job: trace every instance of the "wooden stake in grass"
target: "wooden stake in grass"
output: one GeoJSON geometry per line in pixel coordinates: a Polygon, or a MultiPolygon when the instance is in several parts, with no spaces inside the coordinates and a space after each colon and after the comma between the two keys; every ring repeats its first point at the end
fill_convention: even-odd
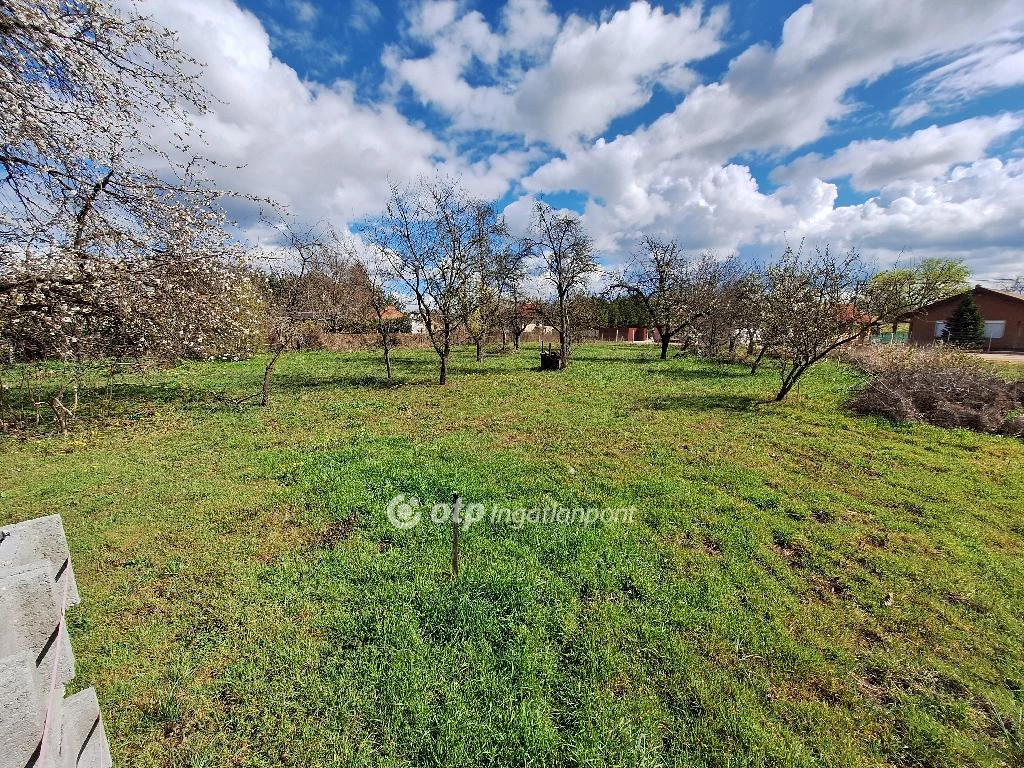
{"type": "Polygon", "coordinates": [[[461,498],[459,494],[455,493],[453,497],[452,528],[452,571],[453,577],[457,578],[459,569],[459,538],[460,518],[461,498]]]}

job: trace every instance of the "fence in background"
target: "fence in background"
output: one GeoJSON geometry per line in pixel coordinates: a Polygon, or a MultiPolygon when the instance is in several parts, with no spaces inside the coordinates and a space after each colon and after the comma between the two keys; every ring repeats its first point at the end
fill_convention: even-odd
{"type": "Polygon", "coordinates": [[[909,339],[909,333],[905,331],[899,331],[895,333],[889,332],[883,332],[871,335],[870,339],[871,343],[882,344],[907,344],[909,339]]]}

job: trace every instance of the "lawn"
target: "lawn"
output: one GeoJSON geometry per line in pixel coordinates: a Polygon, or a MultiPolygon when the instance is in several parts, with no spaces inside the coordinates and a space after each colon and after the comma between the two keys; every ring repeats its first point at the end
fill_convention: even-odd
{"type": "Polygon", "coordinates": [[[741,367],[678,358],[660,362],[650,348],[596,345],[582,348],[569,371],[540,373],[535,350],[473,362],[469,349],[456,352],[449,387],[437,387],[432,352],[397,350],[395,384],[388,385],[373,354],[304,353],[282,358],[270,408],[228,405],[214,393],[240,395],[257,390],[263,361],[190,364],[126,381],[114,390],[114,415],[67,438],[0,442],[0,523],[58,512],[64,517],[83,603],[68,615],[78,669],[75,686],[96,686],[117,765],[630,766],[1012,766],[1024,761],[1024,441],[853,416],[843,406],[857,376],[835,364],[822,365],[782,404],[768,403],[777,384],[770,365],[753,378],[741,367]],[[426,521],[408,531],[393,528],[384,511],[395,494],[441,503],[457,491],[466,500],[512,508],[551,505],[637,508],[633,520],[579,525],[480,521],[463,534],[461,575],[450,576],[450,528],[426,521]]]}

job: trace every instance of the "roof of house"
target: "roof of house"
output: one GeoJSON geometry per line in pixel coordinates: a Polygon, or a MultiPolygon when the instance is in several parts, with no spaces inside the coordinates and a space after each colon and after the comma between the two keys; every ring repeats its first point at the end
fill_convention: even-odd
{"type": "Polygon", "coordinates": [[[986,292],[1010,298],[1019,301],[1024,302],[1024,294],[1015,292],[997,289],[989,288],[977,284],[973,290],[976,291],[980,290],[986,292]]]}
{"type": "Polygon", "coordinates": [[[860,324],[873,323],[879,322],[879,318],[861,310],[851,303],[847,303],[839,306],[836,312],[837,319],[841,321],[860,324]]]}
{"type": "Polygon", "coordinates": [[[969,294],[975,294],[979,292],[992,294],[1024,303],[1024,294],[985,287],[979,284],[968,291],[965,291],[928,304],[915,311],[907,313],[904,318],[925,314],[938,305],[957,300],[961,300],[969,294]]]}

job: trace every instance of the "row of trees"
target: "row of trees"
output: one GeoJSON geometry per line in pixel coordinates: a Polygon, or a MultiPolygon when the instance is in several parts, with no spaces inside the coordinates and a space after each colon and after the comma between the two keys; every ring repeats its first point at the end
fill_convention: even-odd
{"type": "Polygon", "coordinates": [[[514,238],[492,203],[476,200],[467,195],[455,180],[423,179],[408,187],[393,186],[391,198],[383,214],[363,232],[376,257],[374,272],[409,295],[440,360],[439,382],[446,383],[448,361],[456,333],[463,328],[475,346],[478,361],[489,336],[500,330],[512,336],[514,347],[532,318],[554,327],[558,335],[560,368],[568,364],[577,329],[574,307],[587,293],[589,278],[599,271],[592,246],[579,217],[571,213],[557,212],[540,202],[536,205],[530,230],[524,237],[514,238]],[[550,285],[547,300],[537,294],[528,300],[526,286],[530,276],[550,285]]]}
{"type": "MultiPolygon", "coordinates": [[[[894,324],[930,303],[966,288],[967,272],[961,263],[929,259],[907,268],[875,273],[854,249],[840,254],[827,248],[787,248],[780,258],[763,265],[744,265],[735,258],[721,259],[708,252],[689,254],[675,241],[644,235],[628,265],[609,279],[603,295],[607,316],[616,314],[657,331],[663,360],[674,342],[701,354],[735,353],[742,343],[754,373],[765,358],[778,362],[780,378],[779,400],[784,399],[807,370],[831,352],[888,323],[894,324]]],[[[572,347],[581,330],[599,323],[600,311],[588,289],[598,270],[591,240],[578,216],[537,203],[528,232],[515,239],[492,205],[467,197],[453,181],[421,180],[409,188],[394,187],[386,212],[365,231],[383,268],[377,272],[412,296],[440,362],[440,382],[445,383],[454,334],[463,327],[476,345],[478,360],[488,335],[498,329],[509,329],[517,340],[528,314],[553,327],[558,334],[560,368],[570,363],[572,347]]]]}
{"type": "Polygon", "coordinates": [[[203,173],[210,165],[197,154],[190,120],[207,110],[207,97],[198,86],[199,64],[181,53],[173,34],[104,2],[66,3],[61,0],[10,0],[0,8],[0,351],[7,360],[59,360],[68,364],[72,376],[46,400],[61,424],[72,418],[81,369],[96,360],[238,357],[266,347],[270,353],[259,398],[266,405],[274,368],[286,348],[300,346],[311,321],[344,328],[357,324],[378,333],[388,374],[401,306],[420,315],[439,361],[439,381],[446,382],[451,348],[461,333],[469,337],[480,359],[490,336],[500,331],[517,345],[529,322],[553,326],[559,342],[559,366],[566,367],[582,329],[628,320],[657,329],[665,358],[673,342],[707,355],[744,344],[755,368],[765,358],[780,360],[781,399],[814,361],[881,321],[894,321],[962,281],[962,266],[935,263],[874,277],[853,252],[838,256],[827,250],[790,249],[774,263],[755,269],[708,253],[686,254],[677,242],[643,237],[629,266],[610,278],[602,298],[590,293],[599,271],[592,242],[579,216],[537,203],[527,232],[513,234],[492,203],[473,199],[454,180],[439,178],[393,187],[387,207],[354,237],[337,235],[329,226],[281,226],[279,242],[268,248],[249,248],[223,211],[227,200],[275,210],[272,203],[218,189],[203,173]]]}
{"type": "Polygon", "coordinates": [[[828,248],[787,248],[780,258],[765,265],[742,265],[734,259],[721,260],[705,252],[694,257],[685,253],[676,242],[644,236],[631,264],[615,279],[612,287],[640,301],[648,313],[649,324],[659,332],[662,360],[674,339],[685,345],[695,340],[700,351],[714,355],[726,346],[731,354],[742,340],[754,374],[766,355],[778,363],[781,383],[776,399],[782,400],[809,369],[826,355],[888,323],[896,325],[928,304],[964,290],[968,273],[960,262],[930,259],[908,267],[875,273],[854,249],[838,254],[828,248]]]}

